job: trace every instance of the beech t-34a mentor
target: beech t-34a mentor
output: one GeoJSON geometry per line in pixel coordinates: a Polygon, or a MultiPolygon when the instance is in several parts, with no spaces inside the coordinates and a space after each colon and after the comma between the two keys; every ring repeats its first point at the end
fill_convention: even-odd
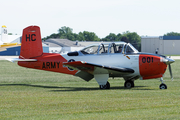
{"type": "Polygon", "coordinates": [[[29,26],[23,30],[21,50],[19,58],[13,61],[18,61],[18,65],[24,67],[36,69],[49,71],[63,73],[72,75],[77,76],[85,80],[85,81],[89,81],[94,78],[99,85],[100,89],[109,89],[111,84],[107,81],[109,77],[123,77],[125,81],[124,87],[129,88],[134,87],[134,81],[140,78],[143,80],[156,78],[160,78],[162,84],[158,87],[161,89],[167,89],[167,86],[163,82],[163,75],[166,70],[168,64],[171,77],[172,78],[171,68],[170,64],[174,62],[174,60],[165,56],[157,54],[147,53],[142,53],[137,51],[130,43],[120,42],[101,43],[88,46],[83,49],[79,51],[66,53],[67,54],[47,53],[43,53],[41,36],[40,33],[40,28],[37,26],[29,26]]]}

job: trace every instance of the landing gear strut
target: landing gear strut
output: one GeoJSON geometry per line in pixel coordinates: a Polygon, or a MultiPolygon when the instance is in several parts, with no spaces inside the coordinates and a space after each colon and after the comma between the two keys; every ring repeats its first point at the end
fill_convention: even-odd
{"type": "Polygon", "coordinates": [[[163,83],[163,78],[161,76],[160,81],[162,82],[159,87],[161,89],[167,89],[167,85],[163,83]]]}
{"type": "Polygon", "coordinates": [[[110,89],[110,83],[107,81],[106,85],[99,85],[100,89],[110,89]]]}
{"type": "Polygon", "coordinates": [[[124,87],[128,88],[129,89],[133,87],[134,87],[134,81],[129,80],[124,83],[124,87]]]}

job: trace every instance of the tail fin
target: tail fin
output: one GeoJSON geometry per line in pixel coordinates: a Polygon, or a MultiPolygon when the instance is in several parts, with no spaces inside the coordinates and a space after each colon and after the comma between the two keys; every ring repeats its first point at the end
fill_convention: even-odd
{"type": "Polygon", "coordinates": [[[43,53],[42,43],[40,31],[40,27],[36,26],[30,26],[28,27],[24,29],[23,28],[23,32],[21,44],[21,50],[19,58],[27,59],[30,58],[41,56],[43,53]]]}

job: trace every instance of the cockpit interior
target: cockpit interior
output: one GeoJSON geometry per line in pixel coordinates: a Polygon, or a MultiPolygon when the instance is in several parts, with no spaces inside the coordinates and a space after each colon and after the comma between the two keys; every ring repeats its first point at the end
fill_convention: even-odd
{"type": "Polygon", "coordinates": [[[127,54],[138,53],[138,50],[135,48],[129,43],[122,42],[118,42],[114,43],[114,42],[112,43],[106,43],[94,44],[86,47],[81,50],[76,52],[72,52],[68,53],[68,56],[72,56],[87,55],[94,55],[98,54],[96,55],[105,54],[127,54]]]}

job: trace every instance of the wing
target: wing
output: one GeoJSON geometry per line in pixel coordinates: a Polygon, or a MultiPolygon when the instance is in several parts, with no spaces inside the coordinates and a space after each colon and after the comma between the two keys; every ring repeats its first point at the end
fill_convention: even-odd
{"type": "Polygon", "coordinates": [[[88,73],[92,75],[97,74],[109,74],[110,77],[123,77],[121,76],[129,74],[134,73],[134,70],[129,68],[118,67],[108,66],[97,64],[89,63],[81,61],[77,61],[73,62],[63,63],[64,65],[73,69],[80,70],[84,72],[88,73]]]}
{"type": "Polygon", "coordinates": [[[86,63],[87,65],[94,66],[99,68],[106,69],[112,71],[124,73],[134,73],[134,70],[129,68],[125,68],[121,67],[120,69],[120,67],[116,67],[106,66],[95,64],[90,63],[86,63]]]}

